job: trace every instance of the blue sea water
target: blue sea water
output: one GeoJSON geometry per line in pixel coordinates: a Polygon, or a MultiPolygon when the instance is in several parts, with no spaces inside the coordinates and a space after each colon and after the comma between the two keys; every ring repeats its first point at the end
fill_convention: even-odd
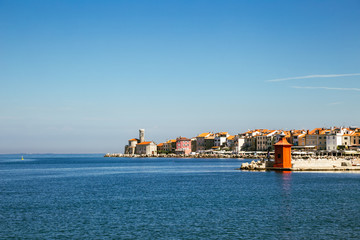
{"type": "Polygon", "coordinates": [[[235,170],[246,160],[236,159],[208,159],[104,158],[100,155],[25,155],[22,161],[20,155],[0,155],[0,239],[7,239],[360,239],[360,173],[325,173],[303,172],[282,173],[278,172],[251,172],[235,170]]]}

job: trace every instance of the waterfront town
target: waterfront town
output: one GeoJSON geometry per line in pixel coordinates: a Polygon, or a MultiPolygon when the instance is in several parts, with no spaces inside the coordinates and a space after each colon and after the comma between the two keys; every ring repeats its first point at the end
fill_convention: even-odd
{"type": "MultiPolygon", "coordinates": [[[[309,130],[279,130],[259,129],[249,130],[243,133],[232,135],[227,132],[217,132],[219,133],[209,132],[201,133],[194,137],[189,138],[180,136],[157,144],[152,141],[145,140],[145,129],[139,129],[139,138],[133,138],[129,140],[124,150],[124,154],[117,154],[116,156],[130,157],[145,156],[178,156],[195,157],[201,155],[216,155],[220,154],[227,155],[243,156],[248,155],[252,156],[257,155],[269,156],[273,153],[275,144],[284,136],[288,143],[292,144],[291,151],[293,155],[299,155],[312,154],[333,156],[344,155],[360,155],[360,127],[334,127],[330,128],[317,128],[309,130]]],[[[115,156],[115,154],[108,154],[104,156],[115,156]]]]}

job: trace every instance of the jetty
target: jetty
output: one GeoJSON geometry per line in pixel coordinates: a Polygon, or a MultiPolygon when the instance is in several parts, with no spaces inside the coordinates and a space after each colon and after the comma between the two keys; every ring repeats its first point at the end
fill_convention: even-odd
{"type": "Polygon", "coordinates": [[[360,159],[356,158],[334,158],[333,159],[325,158],[320,158],[300,159],[292,160],[292,164],[290,168],[284,168],[274,167],[274,160],[261,159],[261,160],[244,163],[241,166],[238,170],[266,171],[274,170],[279,171],[360,171],[360,159]]]}

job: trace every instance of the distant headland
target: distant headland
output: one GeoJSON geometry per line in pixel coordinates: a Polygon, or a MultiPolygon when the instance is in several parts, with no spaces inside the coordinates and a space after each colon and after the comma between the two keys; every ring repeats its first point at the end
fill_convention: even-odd
{"type": "Polygon", "coordinates": [[[292,130],[288,131],[278,130],[256,129],[235,135],[231,135],[227,132],[221,132],[217,133],[209,132],[202,133],[192,138],[180,137],[158,144],[152,141],[145,141],[145,129],[139,129],[139,138],[131,138],[125,148],[124,154],[118,153],[107,154],[103,157],[125,157],[136,158],[140,157],[175,158],[239,158],[260,159],[257,161],[253,161],[249,163],[243,163],[240,170],[248,170],[315,171],[360,171],[360,128],[356,127],[333,127],[329,129],[323,128],[316,128],[312,130],[292,130]]]}
{"type": "Polygon", "coordinates": [[[139,138],[133,138],[128,140],[128,145],[125,146],[124,153],[108,153],[104,157],[138,157],[197,158],[239,158],[262,159],[269,159],[274,158],[274,146],[283,136],[291,146],[291,154],[294,159],[300,158],[300,159],[346,157],[360,157],[360,127],[333,127],[331,128],[317,128],[310,130],[302,129],[297,131],[296,129],[287,131],[279,130],[259,129],[249,130],[243,133],[232,135],[227,132],[220,132],[216,133],[210,132],[200,133],[195,137],[187,138],[182,136],[157,144],[153,141],[145,140],[145,129],[139,129],[139,138]]]}

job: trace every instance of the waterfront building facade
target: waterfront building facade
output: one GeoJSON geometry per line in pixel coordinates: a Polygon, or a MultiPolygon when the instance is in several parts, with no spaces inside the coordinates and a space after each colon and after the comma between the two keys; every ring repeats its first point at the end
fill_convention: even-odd
{"type": "Polygon", "coordinates": [[[137,143],[138,145],[139,140],[134,138],[129,140],[128,141],[128,145],[125,146],[125,151],[123,151],[127,154],[131,154],[131,155],[135,154],[135,150],[137,143]]]}
{"type": "Polygon", "coordinates": [[[340,133],[331,133],[326,136],[326,145],[327,151],[336,151],[338,148],[338,146],[342,145],[342,139],[343,141],[342,135],[344,134],[340,133]]]}
{"type": "Polygon", "coordinates": [[[226,140],[226,145],[230,150],[234,150],[234,146],[235,136],[233,135],[229,136],[228,136],[226,140]]]}
{"type": "Polygon", "coordinates": [[[171,146],[171,142],[170,141],[166,141],[163,145],[163,149],[166,153],[170,153],[171,146]]]}
{"type": "Polygon", "coordinates": [[[216,134],[211,133],[207,138],[206,136],[204,140],[205,146],[205,150],[208,150],[213,148],[214,147],[215,135],[216,134]]]}
{"type": "Polygon", "coordinates": [[[234,152],[239,153],[241,151],[245,150],[245,137],[241,134],[239,134],[235,136],[234,141],[234,152]]]}
{"type": "Polygon", "coordinates": [[[190,154],[192,150],[191,149],[191,139],[189,139],[184,137],[180,137],[176,139],[176,151],[175,149],[176,154],[183,154],[188,155],[190,154]]]}
{"type": "Polygon", "coordinates": [[[359,150],[360,152],[360,128],[358,132],[353,132],[350,137],[351,147],[354,150],[359,150]]]}
{"type": "Polygon", "coordinates": [[[344,134],[343,137],[342,142],[345,148],[348,149],[351,145],[351,134],[344,134]]]}
{"type": "Polygon", "coordinates": [[[211,133],[210,132],[206,132],[206,133],[199,134],[196,138],[196,145],[197,143],[196,151],[201,151],[205,150],[205,138],[210,136],[211,133]]]}
{"type": "Polygon", "coordinates": [[[256,151],[266,151],[267,149],[267,138],[266,134],[263,134],[255,136],[256,140],[255,142],[256,144],[256,151]]]}
{"type": "Polygon", "coordinates": [[[157,153],[165,153],[164,148],[164,143],[159,143],[157,146],[157,153]]]}
{"type": "Polygon", "coordinates": [[[171,139],[163,143],[157,145],[153,142],[149,141],[145,142],[143,129],[139,129],[139,138],[133,138],[128,140],[128,145],[126,145],[124,153],[132,155],[137,154],[170,153],[189,154],[192,152],[201,152],[205,151],[210,152],[217,150],[231,151],[237,153],[244,151],[274,151],[273,145],[283,138],[292,145],[293,151],[305,151],[309,152],[320,151],[323,153],[326,151],[331,152],[336,151],[356,150],[360,152],[360,128],[348,127],[350,128],[340,127],[342,128],[334,127],[330,129],[320,128],[316,128],[312,130],[294,130],[286,131],[278,130],[258,129],[252,130],[232,136],[227,132],[220,132],[215,134],[211,132],[202,133],[197,136],[190,139],[180,137],[176,139],[171,139]]]}
{"type": "Polygon", "coordinates": [[[256,151],[256,138],[251,136],[246,136],[245,139],[245,150],[248,151],[256,151]]]}
{"type": "Polygon", "coordinates": [[[157,146],[154,142],[150,141],[145,142],[139,143],[136,146],[136,154],[143,154],[152,155],[157,154],[157,146]]]}
{"type": "Polygon", "coordinates": [[[125,146],[124,154],[128,154],[132,155],[137,154],[156,154],[157,152],[157,145],[153,142],[151,141],[145,142],[145,131],[144,129],[140,129],[139,132],[139,139],[134,138],[129,140],[128,141],[128,145],[125,146]]]}
{"type": "Polygon", "coordinates": [[[326,150],[329,151],[343,150],[348,149],[351,144],[351,135],[355,132],[348,128],[344,128],[340,127],[342,128],[334,128],[327,134],[326,139],[326,150]]]}
{"type": "Polygon", "coordinates": [[[225,145],[227,141],[227,137],[229,136],[228,132],[219,132],[221,133],[216,133],[214,139],[214,146],[216,146],[221,147],[225,145]]]}
{"type": "Polygon", "coordinates": [[[175,139],[171,139],[171,140],[166,141],[163,146],[163,150],[167,153],[175,153],[176,145],[176,141],[175,139]]]}
{"type": "Polygon", "coordinates": [[[305,139],[305,145],[308,146],[314,146],[314,149],[319,150],[327,150],[327,138],[326,136],[332,131],[329,129],[320,128],[316,128],[306,134],[305,139]]]}
{"type": "Polygon", "coordinates": [[[196,152],[197,150],[197,141],[196,137],[192,137],[194,138],[191,138],[191,150],[192,152],[196,152]]]}
{"type": "Polygon", "coordinates": [[[295,146],[305,146],[305,138],[306,134],[302,132],[298,133],[293,134],[292,138],[293,140],[292,144],[295,146]]]}

